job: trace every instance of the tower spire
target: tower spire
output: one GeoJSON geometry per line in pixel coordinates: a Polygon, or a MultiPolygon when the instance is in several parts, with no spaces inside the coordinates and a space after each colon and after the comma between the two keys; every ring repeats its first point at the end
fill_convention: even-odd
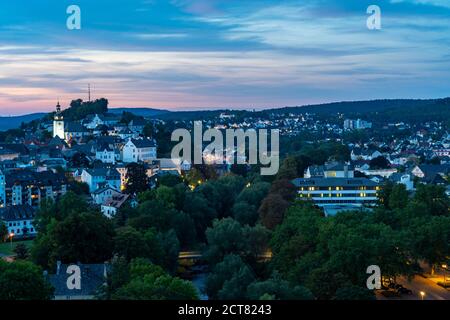
{"type": "Polygon", "coordinates": [[[90,103],[91,99],[91,87],[89,82],[88,87],[88,100],[90,103]]]}

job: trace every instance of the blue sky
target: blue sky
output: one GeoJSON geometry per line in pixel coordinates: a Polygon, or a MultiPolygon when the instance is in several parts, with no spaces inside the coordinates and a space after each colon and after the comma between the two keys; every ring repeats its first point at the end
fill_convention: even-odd
{"type": "Polygon", "coordinates": [[[112,107],[155,107],[184,110],[215,108],[261,108],[291,106],[332,101],[384,98],[430,98],[450,96],[450,0],[284,0],[122,0],[2,0],[0,4],[0,115],[52,110],[58,97],[65,106],[74,98],[85,98],[87,83],[91,83],[94,97],[107,97],[112,107]],[[66,29],[66,7],[75,3],[81,8],[82,30],[66,29]],[[367,30],[367,7],[372,4],[380,6],[382,13],[382,30],[367,30]]]}

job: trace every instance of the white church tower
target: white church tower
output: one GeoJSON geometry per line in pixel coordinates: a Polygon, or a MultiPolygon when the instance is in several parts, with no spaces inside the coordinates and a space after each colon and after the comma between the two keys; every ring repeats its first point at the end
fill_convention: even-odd
{"type": "Polygon", "coordinates": [[[64,139],[65,138],[64,127],[64,122],[63,117],[61,113],[61,107],[58,100],[58,102],[56,108],[56,112],[53,123],[53,137],[54,137],[58,136],[60,139],[64,139]]]}

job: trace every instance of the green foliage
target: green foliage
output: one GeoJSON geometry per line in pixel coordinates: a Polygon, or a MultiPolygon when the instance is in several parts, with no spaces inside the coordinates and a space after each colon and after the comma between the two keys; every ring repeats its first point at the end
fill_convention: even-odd
{"type": "Polygon", "coordinates": [[[369,164],[371,169],[386,169],[388,168],[390,164],[388,160],[384,157],[382,156],[378,156],[377,158],[371,159],[369,164]]]}
{"type": "Polygon", "coordinates": [[[55,217],[50,218],[50,222],[46,225],[44,231],[40,232],[38,236],[35,240],[31,252],[33,261],[45,268],[51,267],[58,260],[69,263],[77,262],[88,263],[102,263],[111,258],[113,249],[113,243],[114,231],[112,222],[98,212],[73,212],[59,220],[55,217]]]}
{"type": "Polygon", "coordinates": [[[19,261],[11,263],[6,262],[0,259],[0,300],[49,300],[53,295],[53,290],[49,284],[43,279],[42,270],[30,262],[24,261],[19,261]]]}
{"type": "Polygon", "coordinates": [[[284,216],[285,212],[290,205],[290,203],[284,199],[280,194],[276,193],[270,193],[263,201],[259,209],[259,213],[261,220],[262,224],[269,229],[273,230],[278,225],[283,221],[284,216]]]}
{"type": "Polygon", "coordinates": [[[208,228],[206,232],[208,247],[204,255],[212,266],[223,260],[226,255],[232,254],[239,255],[247,263],[252,267],[256,267],[259,257],[267,252],[268,248],[268,244],[270,237],[270,231],[260,225],[256,225],[255,227],[243,226],[238,222],[231,218],[226,218],[221,220],[215,220],[212,228],[208,228]]]}
{"type": "Polygon", "coordinates": [[[92,101],[84,101],[81,99],[73,100],[70,104],[70,108],[62,111],[64,118],[72,121],[84,119],[87,115],[98,114],[105,114],[108,110],[108,100],[103,98],[92,101]]]}
{"type": "Polygon", "coordinates": [[[13,251],[14,251],[15,257],[18,260],[26,260],[29,256],[29,252],[28,248],[25,244],[21,243],[17,243],[15,247],[13,251]]]}
{"type": "Polygon", "coordinates": [[[131,163],[126,166],[127,172],[126,177],[125,192],[129,194],[137,194],[144,191],[148,189],[148,179],[145,168],[142,164],[135,163],[131,163]]]}
{"type": "Polygon", "coordinates": [[[210,299],[223,299],[228,300],[232,299],[236,300],[245,299],[247,287],[255,280],[255,278],[251,270],[239,256],[230,254],[224,257],[223,261],[217,264],[208,276],[206,283],[206,292],[210,299]]]}
{"type": "Polygon", "coordinates": [[[0,220],[0,241],[5,241],[8,236],[8,229],[6,225],[3,221],[0,220]]]}
{"type": "Polygon", "coordinates": [[[278,273],[274,273],[269,279],[262,281],[257,281],[249,285],[247,291],[247,295],[249,299],[254,300],[263,300],[268,297],[270,297],[270,300],[311,300],[314,298],[311,292],[306,288],[302,286],[298,286],[292,287],[290,283],[282,278],[278,273]]]}
{"type": "Polygon", "coordinates": [[[111,298],[117,300],[195,300],[199,298],[195,288],[190,282],[168,275],[162,268],[152,264],[145,260],[141,259],[134,259],[129,266],[128,275],[124,275],[123,266],[120,270],[113,268],[113,272],[120,272],[121,275],[114,278],[121,280],[116,283],[116,287],[112,291],[111,298]]]}

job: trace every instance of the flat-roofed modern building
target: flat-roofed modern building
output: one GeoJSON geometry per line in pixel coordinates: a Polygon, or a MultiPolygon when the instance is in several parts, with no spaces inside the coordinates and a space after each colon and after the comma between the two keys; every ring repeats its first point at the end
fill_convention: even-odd
{"type": "Polygon", "coordinates": [[[377,202],[377,198],[380,188],[379,184],[366,178],[297,178],[291,182],[297,187],[298,193],[298,197],[303,200],[308,200],[313,201],[316,205],[324,208],[331,207],[339,208],[342,210],[348,210],[368,206],[374,206],[377,202]]]}

